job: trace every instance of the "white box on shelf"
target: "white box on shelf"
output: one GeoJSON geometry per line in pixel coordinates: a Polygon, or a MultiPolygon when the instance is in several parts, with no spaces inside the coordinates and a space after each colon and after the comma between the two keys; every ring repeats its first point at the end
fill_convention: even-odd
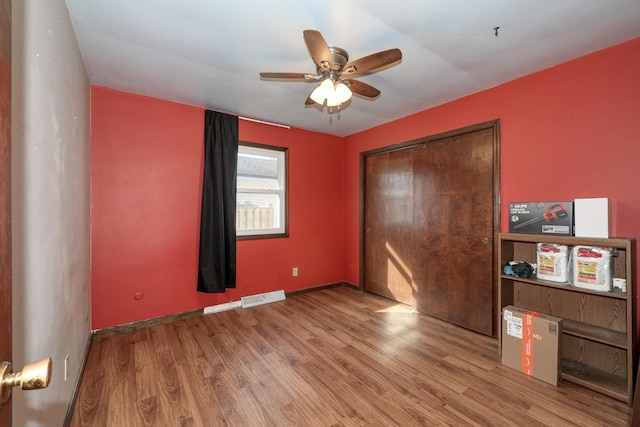
{"type": "Polygon", "coordinates": [[[575,237],[588,237],[609,238],[610,230],[609,198],[582,198],[574,200],[575,237]]]}

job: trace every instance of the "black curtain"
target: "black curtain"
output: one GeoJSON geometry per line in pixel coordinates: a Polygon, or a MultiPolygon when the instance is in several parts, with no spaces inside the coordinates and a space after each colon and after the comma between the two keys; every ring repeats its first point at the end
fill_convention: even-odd
{"type": "Polygon", "coordinates": [[[200,233],[198,281],[198,292],[223,292],[228,288],[236,288],[236,181],[238,142],[238,117],[207,110],[205,114],[204,141],[204,168],[200,233]]]}

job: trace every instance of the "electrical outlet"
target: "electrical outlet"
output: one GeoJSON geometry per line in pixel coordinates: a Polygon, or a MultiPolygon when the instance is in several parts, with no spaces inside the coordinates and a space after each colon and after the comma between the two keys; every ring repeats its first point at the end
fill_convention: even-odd
{"type": "Polygon", "coordinates": [[[292,276],[297,277],[298,275],[298,267],[293,267],[292,276]]]}
{"type": "Polygon", "coordinates": [[[69,354],[67,354],[65,358],[64,365],[64,380],[65,382],[68,381],[69,375],[69,354]]]}

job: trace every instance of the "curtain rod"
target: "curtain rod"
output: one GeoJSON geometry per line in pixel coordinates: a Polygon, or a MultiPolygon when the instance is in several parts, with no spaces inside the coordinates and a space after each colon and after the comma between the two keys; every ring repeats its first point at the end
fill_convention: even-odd
{"type": "Polygon", "coordinates": [[[290,129],[290,126],[266,121],[240,116],[238,116],[239,119],[256,123],[262,124],[279,127],[287,129],[290,129]]]}

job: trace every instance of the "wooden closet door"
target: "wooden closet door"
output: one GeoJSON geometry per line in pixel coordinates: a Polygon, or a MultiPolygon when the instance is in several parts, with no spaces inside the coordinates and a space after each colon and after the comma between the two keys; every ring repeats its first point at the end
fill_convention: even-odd
{"type": "Polygon", "coordinates": [[[418,311],[487,335],[493,335],[493,133],[492,128],[424,144],[416,153],[413,165],[414,176],[413,185],[414,248],[415,260],[414,279],[416,306],[418,311]]]}
{"type": "Polygon", "coordinates": [[[363,235],[363,286],[365,290],[414,306],[418,311],[487,335],[492,336],[494,327],[493,254],[497,197],[495,164],[496,126],[486,126],[468,131],[452,132],[440,138],[434,138],[405,147],[396,147],[366,155],[364,160],[363,235]]]}
{"type": "Polygon", "coordinates": [[[365,290],[406,304],[415,305],[413,294],[413,180],[413,153],[415,149],[389,152],[367,158],[365,169],[365,178],[366,188],[364,244],[365,251],[364,272],[365,277],[364,286],[365,290]]]}

